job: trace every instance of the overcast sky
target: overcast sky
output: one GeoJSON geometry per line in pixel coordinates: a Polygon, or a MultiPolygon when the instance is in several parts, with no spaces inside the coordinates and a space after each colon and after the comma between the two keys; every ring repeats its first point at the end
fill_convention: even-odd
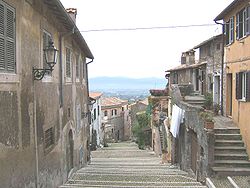
{"type": "MultiPolygon", "coordinates": [[[[121,76],[137,78],[148,77],[155,77],[164,78],[165,70],[180,65],[181,52],[188,50],[205,40],[221,32],[221,26],[217,25],[216,26],[175,28],[145,30],[115,31],[81,32],[95,58],[93,63],[89,65],[89,77],[108,76],[121,76]]],[[[231,0],[178,0],[174,1],[168,0],[61,0],[65,8],[77,8],[77,25],[80,31],[106,29],[141,28],[157,27],[180,26],[190,25],[213,24],[213,19],[227,6],[233,1],[231,0]]]]}

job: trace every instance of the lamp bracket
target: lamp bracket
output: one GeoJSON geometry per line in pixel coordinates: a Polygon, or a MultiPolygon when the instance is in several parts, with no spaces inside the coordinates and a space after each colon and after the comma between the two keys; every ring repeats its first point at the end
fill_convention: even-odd
{"type": "Polygon", "coordinates": [[[52,67],[51,69],[38,69],[33,67],[33,74],[34,80],[42,80],[45,75],[46,72],[52,72],[53,71],[52,67]]]}

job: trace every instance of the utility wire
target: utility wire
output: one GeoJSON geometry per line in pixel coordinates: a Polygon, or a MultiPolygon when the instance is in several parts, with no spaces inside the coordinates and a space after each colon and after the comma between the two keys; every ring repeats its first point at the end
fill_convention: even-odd
{"type": "Polygon", "coordinates": [[[214,26],[218,24],[199,24],[197,25],[187,25],[171,26],[154,27],[146,27],[130,28],[110,28],[102,29],[98,29],[84,30],[79,32],[97,32],[114,31],[129,31],[142,30],[146,30],[163,29],[169,29],[182,28],[199,27],[205,27],[214,26]]]}

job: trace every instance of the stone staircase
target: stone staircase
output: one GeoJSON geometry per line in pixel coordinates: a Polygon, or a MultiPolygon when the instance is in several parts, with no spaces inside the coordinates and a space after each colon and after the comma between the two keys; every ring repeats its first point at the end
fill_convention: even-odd
{"type": "Polygon", "coordinates": [[[200,107],[204,105],[205,100],[204,96],[198,95],[200,96],[185,96],[184,101],[194,106],[198,106],[200,107]]]}
{"type": "Polygon", "coordinates": [[[214,128],[215,134],[214,161],[214,165],[212,169],[215,175],[226,176],[231,175],[229,176],[242,175],[250,175],[250,162],[248,156],[246,152],[246,148],[244,147],[244,143],[241,136],[240,131],[238,128],[216,128],[215,130],[214,128]]]}
{"type": "Polygon", "coordinates": [[[109,147],[97,150],[92,152],[92,162],[87,167],[80,169],[73,174],[66,183],[60,186],[59,188],[99,187],[106,188],[161,188],[207,188],[199,182],[191,175],[181,170],[176,166],[161,163],[161,158],[157,157],[151,150],[139,150],[137,146],[133,143],[124,143],[112,143],[109,147]]]}

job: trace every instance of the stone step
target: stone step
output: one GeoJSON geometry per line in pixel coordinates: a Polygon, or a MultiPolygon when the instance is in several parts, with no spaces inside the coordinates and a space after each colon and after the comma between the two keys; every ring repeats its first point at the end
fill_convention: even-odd
{"type": "Polygon", "coordinates": [[[118,174],[104,174],[98,175],[92,174],[76,173],[73,177],[74,180],[97,181],[111,181],[109,182],[116,181],[124,181],[135,182],[139,181],[146,182],[156,182],[154,181],[161,182],[195,182],[195,179],[186,176],[180,175],[175,175],[177,174],[171,175],[159,175],[151,176],[153,175],[148,175],[122,174],[116,175],[118,174]]]}
{"type": "Polygon", "coordinates": [[[250,168],[237,168],[233,167],[235,168],[230,167],[232,168],[228,167],[212,167],[213,172],[217,175],[226,176],[237,176],[246,175],[250,175],[250,168]]]}
{"type": "Polygon", "coordinates": [[[249,167],[250,169],[250,162],[246,160],[215,160],[214,162],[214,166],[217,167],[249,167]]]}
{"type": "Polygon", "coordinates": [[[244,146],[244,142],[241,140],[225,140],[221,139],[223,140],[216,139],[215,142],[215,146],[244,146]]]}
{"type": "Polygon", "coordinates": [[[221,140],[241,140],[242,138],[241,134],[215,134],[215,139],[218,140],[216,139],[221,140]]]}
{"type": "Polygon", "coordinates": [[[115,185],[111,184],[107,185],[91,185],[75,184],[66,184],[59,187],[62,188],[82,188],[86,187],[91,188],[97,187],[110,188],[156,188],[154,187],[159,188],[207,188],[207,186],[187,185],[168,185],[148,186],[143,185],[141,186],[135,185],[137,186],[127,185],[129,186],[119,185],[115,185]]]}
{"type": "Polygon", "coordinates": [[[215,153],[214,158],[216,160],[248,160],[248,155],[245,153],[215,153]]]}
{"type": "Polygon", "coordinates": [[[225,128],[227,129],[223,128],[215,128],[214,131],[215,134],[240,134],[240,129],[238,128],[225,128]]]}
{"type": "Polygon", "coordinates": [[[148,187],[161,187],[165,186],[170,187],[175,187],[179,186],[184,187],[191,187],[189,186],[195,187],[199,186],[198,187],[202,186],[201,183],[197,182],[182,182],[184,181],[178,182],[156,182],[158,181],[152,182],[143,182],[137,181],[139,182],[120,181],[111,181],[113,182],[107,181],[95,181],[75,180],[71,180],[66,184],[68,185],[91,186],[100,186],[104,187],[108,186],[115,187],[115,186],[120,187],[135,187],[139,186],[148,187]]]}
{"type": "Polygon", "coordinates": [[[215,152],[216,153],[228,153],[232,152],[237,153],[246,153],[246,148],[241,146],[216,146],[215,148],[214,146],[215,152]]]}

